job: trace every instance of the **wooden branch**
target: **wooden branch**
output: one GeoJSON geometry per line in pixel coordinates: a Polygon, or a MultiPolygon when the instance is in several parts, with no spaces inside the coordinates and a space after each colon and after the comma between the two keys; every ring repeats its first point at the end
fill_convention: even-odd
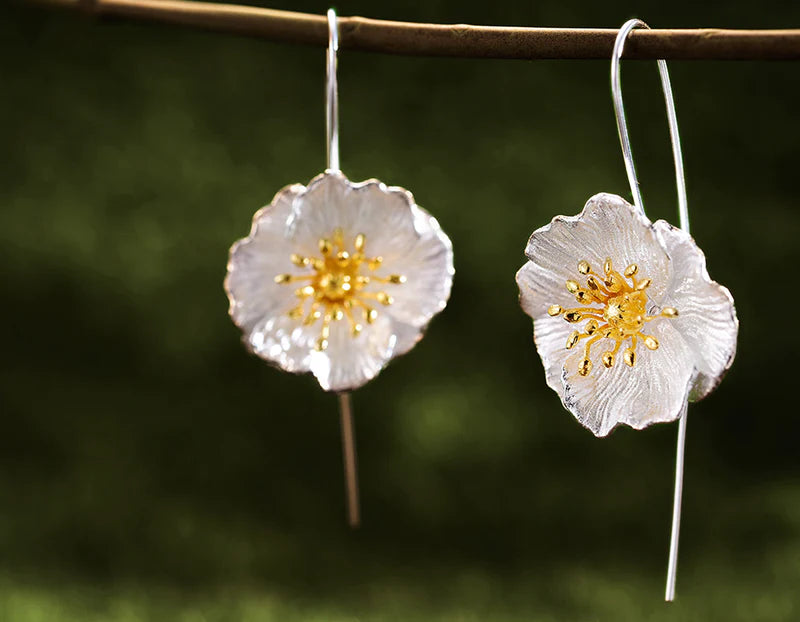
{"type": "MultiPolygon", "coordinates": [[[[340,48],[400,55],[516,59],[610,59],[617,29],[578,29],[504,27],[413,23],[379,20],[360,17],[339,17],[340,48]]],[[[285,42],[327,46],[327,24],[325,16],[236,5],[176,0],[27,0],[32,3],[83,11],[93,16],[153,21],[285,42]]],[[[800,30],[733,30],[713,29],[653,30],[633,30],[625,47],[625,58],[636,59],[729,60],[800,60],[800,30]]]]}

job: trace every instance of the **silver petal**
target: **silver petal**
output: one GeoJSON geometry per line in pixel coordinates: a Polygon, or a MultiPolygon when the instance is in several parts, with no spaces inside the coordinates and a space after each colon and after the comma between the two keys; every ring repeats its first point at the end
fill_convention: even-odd
{"type": "Polygon", "coordinates": [[[620,352],[615,365],[608,370],[601,362],[602,353],[610,348],[603,346],[603,340],[593,346],[590,355],[594,367],[587,377],[578,373],[578,365],[583,356],[582,348],[576,347],[577,352],[571,351],[562,368],[562,389],[558,391],[564,405],[581,423],[599,437],[606,436],[618,423],[626,424],[636,429],[641,429],[654,423],[673,421],[678,418],[694,378],[693,356],[683,337],[664,320],[653,324],[649,330],[661,343],[657,351],[648,351],[639,340],[636,364],[631,368],[624,363],[620,352]]]}
{"type": "Polygon", "coordinates": [[[407,351],[421,338],[423,330],[434,314],[443,309],[449,296],[453,274],[452,246],[433,217],[415,204],[412,195],[401,188],[387,186],[375,179],[354,185],[339,172],[329,171],[313,179],[308,188],[298,185],[288,187],[276,195],[273,203],[258,212],[249,236],[232,247],[225,285],[229,298],[231,316],[244,332],[246,344],[260,357],[290,372],[313,372],[323,389],[333,391],[351,390],[369,381],[394,357],[407,351]],[[327,347],[320,352],[316,348],[322,325],[321,319],[309,327],[286,313],[298,303],[293,286],[276,284],[273,277],[283,273],[296,274],[304,270],[291,264],[290,255],[318,256],[318,240],[332,234],[339,227],[345,232],[347,245],[360,233],[366,235],[365,255],[383,257],[381,268],[373,273],[380,276],[400,274],[406,277],[406,283],[372,283],[364,291],[387,291],[395,300],[388,306],[375,305],[380,315],[373,324],[364,323],[360,334],[353,338],[349,322],[344,319],[331,322],[327,347]]]}
{"type": "Polygon", "coordinates": [[[700,400],[713,390],[730,367],[735,357],[738,334],[738,321],[733,299],[728,289],[712,280],[707,272],[705,256],[690,235],[664,221],[657,221],[654,226],[657,236],[669,255],[672,266],[672,277],[660,305],[678,308],[679,316],[670,320],[671,325],[681,333],[692,351],[698,373],[691,396],[692,401],[700,400]]]}

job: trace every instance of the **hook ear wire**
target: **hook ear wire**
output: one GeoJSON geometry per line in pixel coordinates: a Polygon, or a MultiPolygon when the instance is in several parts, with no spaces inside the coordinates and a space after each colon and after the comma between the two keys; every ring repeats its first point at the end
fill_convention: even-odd
{"type": "MultiPolygon", "coordinates": [[[[616,38],[611,59],[611,87],[616,119],[624,161],[635,205],[644,213],[643,203],[635,170],[622,97],[620,71],[620,61],[625,43],[630,32],[638,27],[650,29],[646,23],[638,19],[630,19],[622,26],[616,38]]],[[[688,411],[688,400],[684,405],[679,417],[672,522],[665,594],[665,599],[668,603],[674,600],[676,580],[683,480],[685,444],[688,411]]],[[[676,175],[680,225],[682,230],[689,234],[689,221],[682,153],[673,95],[666,60],[661,59],[657,61],[666,107],[676,175]]]]}
{"type": "Polygon", "coordinates": [[[329,31],[327,53],[326,98],[326,138],[327,170],[340,171],[339,156],[338,98],[337,65],[339,44],[337,15],[332,7],[327,13],[329,31]]]}
{"type": "MultiPolygon", "coordinates": [[[[619,136],[625,165],[635,205],[644,212],[643,202],[635,169],[624,109],[621,86],[620,63],[625,43],[631,31],[637,28],[650,29],[646,23],[638,19],[630,19],[621,27],[615,41],[611,62],[611,88],[619,136]]],[[[681,146],[673,94],[666,61],[659,58],[658,66],[666,107],[676,175],[676,183],[678,198],[680,226],[684,231],[689,232],[689,224],[687,198],[681,146]]]]}

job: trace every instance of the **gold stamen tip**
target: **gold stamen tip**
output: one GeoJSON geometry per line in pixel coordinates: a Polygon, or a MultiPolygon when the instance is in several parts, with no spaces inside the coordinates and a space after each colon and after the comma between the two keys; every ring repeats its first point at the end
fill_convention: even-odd
{"type": "Polygon", "coordinates": [[[363,233],[359,233],[356,237],[354,243],[354,247],[357,252],[362,252],[364,249],[366,241],[366,237],[363,233]]]}
{"type": "Polygon", "coordinates": [[[588,274],[591,270],[590,264],[585,260],[581,260],[578,264],[578,272],[585,275],[588,274]]]}
{"type": "Polygon", "coordinates": [[[653,350],[657,350],[659,346],[659,342],[656,338],[651,336],[647,336],[644,340],[645,345],[648,349],[653,350]]]}
{"type": "Polygon", "coordinates": [[[340,321],[343,317],[343,311],[340,309],[336,309],[336,310],[333,314],[333,319],[337,321],[340,321]]]}
{"type": "Polygon", "coordinates": [[[321,311],[316,311],[309,314],[304,321],[304,325],[308,325],[309,326],[314,324],[321,316],[321,311]]]}
{"type": "Polygon", "coordinates": [[[371,324],[377,319],[378,315],[377,311],[375,309],[369,308],[367,311],[366,315],[367,323],[371,324]]]}
{"type": "Polygon", "coordinates": [[[582,376],[587,376],[591,372],[592,366],[592,362],[587,358],[581,361],[578,368],[578,373],[582,376]]]}
{"type": "Polygon", "coordinates": [[[575,330],[568,337],[566,343],[566,349],[570,349],[574,347],[577,343],[579,341],[580,335],[579,331],[575,330]]]}
{"type": "Polygon", "coordinates": [[[586,324],[585,328],[586,332],[588,335],[592,335],[597,329],[599,325],[599,324],[596,320],[592,319],[586,324]]]}
{"type": "Polygon", "coordinates": [[[552,318],[561,314],[563,310],[561,306],[559,305],[552,305],[548,308],[547,312],[552,318]]]}
{"type": "Polygon", "coordinates": [[[301,256],[297,254],[292,254],[290,258],[293,264],[302,267],[309,265],[309,258],[301,256]]]}
{"type": "Polygon", "coordinates": [[[332,251],[332,246],[331,241],[325,238],[321,238],[318,243],[319,248],[320,252],[324,255],[329,255],[332,251]]]}
{"type": "Polygon", "coordinates": [[[596,291],[600,288],[599,287],[598,283],[594,276],[592,276],[587,279],[587,284],[590,290],[596,291]]]}
{"type": "Polygon", "coordinates": [[[613,353],[608,351],[602,355],[602,359],[603,365],[607,368],[613,367],[615,361],[615,357],[613,353]]]}
{"type": "Polygon", "coordinates": [[[279,274],[274,277],[274,279],[275,283],[279,284],[283,284],[288,283],[292,280],[292,276],[289,274],[279,274]]]}
{"type": "Polygon", "coordinates": [[[402,284],[406,282],[406,277],[403,275],[393,274],[388,277],[389,282],[393,284],[402,284]]]}
{"type": "Polygon", "coordinates": [[[671,318],[672,317],[676,317],[680,314],[679,313],[677,309],[673,307],[664,307],[661,312],[661,315],[665,317],[671,318]]]}
{"type": "Polygon", "coordinates": [[[626,365],[630,367],[634,366],[636,361],[636,357],[635,350],[629,348],[624,351],[623,359],[626,365]]]}
{"type": "Polygon", "coordinates": [[[360,324],[354,324],[352,327],[352,334],[353,336],[357,336],[363,330],[363,326],[360,324]]]}
{"type": "Polygon", "coordinates": [[[618,285],[618,281],[616,277],[612,274],[608,274],[604,280],[605,285],[610,288],[612,289],[616,289],[618,285]]]}
{"type": "Polygon", "coordinates": [[[587,292],[583,290],[579,290],[575,295],[577,301],[581,303],[585,303],[589,301],[589,296],[587,292]]]}
{"type": "Polygon", "coordinates": [[[635,275],[638,271],[638,266],[635,264],[631,264],[625,269],[624,274],[625,276],[630,278],[631,277],[635,275]]]}
{"type": "Polygon", "coordinates": [[[300,297],[309,297],[315,294],[315,290],[313,286],[308,285],[299,289],[295,291],[295,294],[300,297]]]}
{"type": "Polygon", "coordinates": [[[346,281],[342,283],[341,287],[342,291],[347,292],[349,292],[352,288],[351,284],[346,281]]]}
{"type": "Polygon", "coordinates": [[[604,263],[604,272],[607,274],[611,272],[613,268],[612,259],[607,257],[604,263]]]}
{"type": "Polygon", "coordinates": [[[387,306],[393,304],[394,300],[392,296],[391,296],[385,292],[377,292],[376,298],[380,303],[387,306]]]}
{"type": "Polygon", "coordinates": [[[350,254],[346,251],[341,251],[337,253],[337,260],[338,264],[342,267],[346,267],[350,261],[350,254]]]}
{"type": "Polygon", "coordinates": [[[298,307],[296,307],[292,309],[288,312],[288,316],[293,319],[298,319],[303,316],[304,311],[302,306],[298,307]]]}
{"type": "Polygon", "coordinates": [[[366,276],[357,276],[356,278],[356,282],[358,286],[362,286],[368,284],[370,281],[370,277],[366,276]]]}
{"type": "Polygon", "coordinates": [[[374,270],[378,268],[382,263],[383,262],[383,258],[379,256],[378,257],[370,258],[368,261],[368,266],[370,270],[374,270]]]}
{"type": "Polygon", "coordinates": [[[567,322],[571,323],[575,323],[580,321],[582,316],[579,312],[573,311],[565,313],[564,318],[567,322]]]}
{"type": "Polygon", "coordinates": [[[566,288],[569,293],[574,294],[579,290],[579,285],[576,281],[572,280],[567,280],[565,286],[566,284],[566,288]]]}
{"type": "Polygon", "coordinates": [[[328,340],[324,338],[321,337],[317,340],[316,344],[315,349],[320,352],[325,350],[328,346],[328,340]]]}
{"type": "Polygon", "coordinates": [[[651,285],[652,281],[651,279],[647,278],[637,283],[635,290],[641,291],[647,288],[651,285]]]}

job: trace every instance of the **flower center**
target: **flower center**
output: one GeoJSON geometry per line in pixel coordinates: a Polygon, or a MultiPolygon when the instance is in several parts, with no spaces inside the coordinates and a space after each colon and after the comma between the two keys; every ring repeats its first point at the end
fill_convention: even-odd
{"type": "Polygon", "coordinates": [[[623,351],[623,360],[630,367],[635,366],[637,341],[641,340],[649,350],[658,350],[659,344],[657,339],[642,332],[645,324],[659,318],[673,318],[678,316],[678,310],[672,307],[664,307],[658,315],[650,316],[646,313],[647,297],[646,289],[652,284],[649,278],[637,279],[638,265],[630,264],[622,274],[613,269],[612,261],[609,257],[604,263],[602,276],[593,271],[589,263],[583,260],[578,263],[578,273],[587,276],[586,288],[582,288],[575,280],[566,280],[566,289],[575,296],[578,302],[586,304],[601,304],[600,308],[587,306],[564,310],[559,304],[548,307],[548,314],[554,317],[562,315],[567,322],[578,323],[587,320],[582,331],[574,330],[567,339],[566,348],[571,349],[581,340],[586,339],[583,358],[578,367],[579,375],[586,376],[591,372],[592,364],[589,355],[591,346],[603,339],[614,340],[614,347],[602,354],[603,365],[607,368],[613,367],[618,352],[624,342],[630,340],[630,346],[623,351]]]}
{"type": "Polygon", "coordinates": [[[293,254],[290,260],[298,267],[311,269],[313,273],[300,275],[282,274],[275,276],[275,282],[282,285],[306,280],[308,284],[294,291],[299,300],[298,304],[288,312],[289,317],[303,320],[303,324],[311,326],[322,318],[322,328],[315,348],[320,351],[327,349],[331,322],[347,318],[354,338],[363,330],[363,323],[372,324],[379,315],[373,307],[374,301],[386,306],[393,304],[393,297],[384,291],[364,291],[369,283],[400,284],[405,283],[407,277],[397,274],[381,277],[373,274],[382,264],[383,258],[379,256],[369,257],[365,255],[366,237],[363,233],[355,236],[352,253],[346,249],[342,228],[336,228],[331,236],[319,239],[318,245],[321,257],[306,257],[293,254]]]}

